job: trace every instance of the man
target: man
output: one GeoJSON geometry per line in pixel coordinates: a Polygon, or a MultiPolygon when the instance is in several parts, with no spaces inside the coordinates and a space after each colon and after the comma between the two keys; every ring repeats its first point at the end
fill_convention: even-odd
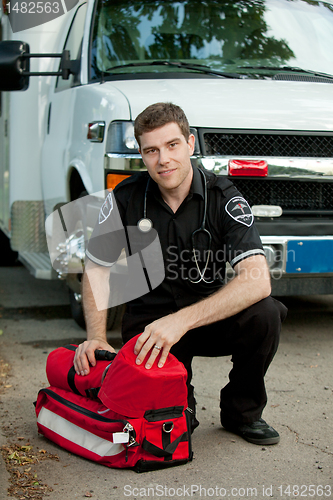
{"type": "MultiPolygon", "coordinates": [[[[280,435],[260,417],[267,400],[263,377],[277,349],[281,322],[286,314],[286,308],[271,297],[270,276],[260,238],[253,224],[253,216],[247,203],[229,180],[191,166],[191,156],[194,151],[195,137],[190,133],[188,121],[181,108],[169,103],[157,103],[146,108],[135,120],[135,133],[141,155],[148,172],[135,175],[121,183],[114,192],[123,226],[136,226],[144,211],[145,217],[150,219],[159,236],[164,258],[165,279],[156,289],[128,303],[122,326],[123,342],[140,333],[135,346],[136,362],[149,369],[158,357],[158,366],[162,368],[170,351],[184,364],[188,372],[188,402],[193,414],[193,429],[198,425],[195,415],[195,400],[193,395],[191,363],[194,355],[209,356],[232,355],[233,367],[229,376],[229,382],[221,391],[221,424],[228,430],[255,444],[276,444],[280,435]],[[226,260],[235,270],[235,278],[223,285],[226,260]]],[[[83,281],[84,306],[87,328],[87,341],[78,347],[74,362],[77,373],[84,375],[89,372],[89,364],[95,365],[94,349],[115,350],[106,342],[106,311],[97,311],[91,285],[86,272],[83,281]]],[[[112,238],[105,237],[101,245],[89,245],[86,271],[101,284],[115,259],[112,253],[112,238]]],[[[95,229],[94,236],[98,235],[99,229],[95,229]]]]}

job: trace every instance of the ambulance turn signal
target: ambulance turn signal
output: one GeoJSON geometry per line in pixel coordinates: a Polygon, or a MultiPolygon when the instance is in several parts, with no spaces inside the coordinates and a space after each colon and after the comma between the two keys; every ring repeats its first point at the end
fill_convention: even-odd
{"type": "Polygon", "coordinates": [[[111,191],[123,180],[131,176],[129,175],[127,175],[115,173],[111,173],[107,175],[107,179],[106,186],[109,191],[111,191]]]}

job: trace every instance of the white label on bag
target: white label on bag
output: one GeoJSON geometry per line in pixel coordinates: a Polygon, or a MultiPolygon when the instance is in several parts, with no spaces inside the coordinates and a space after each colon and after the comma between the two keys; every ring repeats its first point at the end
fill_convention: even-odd
{"type": "Polygon", "coordinates": [[[113,443],[128,443],[129,441],[129,433],[123,432],[117,432],[112,434],[113,443]]]}

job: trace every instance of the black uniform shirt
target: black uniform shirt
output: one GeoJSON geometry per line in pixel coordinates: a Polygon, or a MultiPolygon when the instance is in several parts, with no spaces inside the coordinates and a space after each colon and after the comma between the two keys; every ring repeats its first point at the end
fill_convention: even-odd
{"type": "Polygon", "coordinates": [[[136,226],[138,221],[144,216],[144,201],[146,192],[146,217],[150,219],[158,234],[163,254],[165,273],[165,278],[161,284],[148,293],[131,301],[127,306],[127,311],[131,313],[149,314],[153,311],[157,314],[167,314],[189,305],[210,294],[223,284],[226,262],[233,266],[249,256],[259,254],[265,255],[259,235],[253,223],[253,217],[250,207],[232,183],[227,179],[207,171],[203,174],[207,183],[207,214],[205,220],[205,228],[209,231],[210,235],[203,231],[195,233],[203,224],[205,204],[205,189],[202,174],[197,168],[193,167],[194,174],[192,184],[188,195],[175,213],[171,209],[162,199],[158,186],[149,176],[147,172],[135,174],[115,187],[114,194],[120,214],[111,211],[105,222],[96,226],[88,246],[87,255],[90,260],[105,266],[112,265],[117,259],[122,248],[126,248],[126,237],[114,238],[114,229],[119,230],[119,216],[124,226],[136,226]]]}

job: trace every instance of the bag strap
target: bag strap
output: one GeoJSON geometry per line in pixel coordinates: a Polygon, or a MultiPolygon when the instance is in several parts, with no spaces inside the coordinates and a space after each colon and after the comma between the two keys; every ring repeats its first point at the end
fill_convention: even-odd
{"type": "Polygon", "coordinates": [[[175,451],[177,447],[180,442],[188,440],[188,434],[189,433],[185,432],[175,440],[162,448],[157,447],[157,446],[150,442],[145,438],[144,439],[141,446],[146,451],[157,457],[161,458],[165,458],[167,460],[172,460],[172,455],[175,451]]]}
{"type": "MultiPolygon", "coordinates": [[[[75,382],[75,377],[76,373],[74,365],[69,369],[67,376],[67,381],[70,388],[74,393],[78,395],[82,395],[77,388],[75,382]]],[[[95,354],[96,360],[106,360],[113,361],[117,353],[112,353],[108,351],[104,350],[95,350],[95,354]]],[[[92,388],[85,390],[86,396],[92,399],[97,399],[100,386],[96,388],[92,388]]],[[[63,346],[68,350],[76,352],[77,346],[75,345],[69,345],[63,346]]],[[[107,369],[111,366],[109,365],[107,369]]],[[[105,378],[105,373],[104,376],[105,378]]]]}
{"type": "Polygon", "coordinates": [[[67,381],[69,386],[74,393],[78,395],[82,395],[81,394],[78,390],[75,384],[75,378],[76,372],[74,366],[74,364],[69,370],[67,376],[67,381]]]}

